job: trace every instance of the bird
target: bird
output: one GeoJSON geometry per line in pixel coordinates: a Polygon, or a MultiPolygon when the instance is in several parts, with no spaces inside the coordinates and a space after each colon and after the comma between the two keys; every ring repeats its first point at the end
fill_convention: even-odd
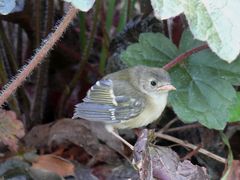
{"type": "Polygon", "coordinates": [[[127,68],[107,75],[93,85],[88,91],[82,102],[75,105],[74,113],[72,118],[77,119],[81,118],[86,120],[104,123],[107,130],[119,139],[133,150],[133,146],[124,139],[117,133],[116,134],[115,129],[130,129],[142,127],[147,125],[158,119],[167,105],[168,92],[176,89],[171,83],[169,73],[162,68],[143,66],[145,65],[138,65],[133,67],[127,68]]]}

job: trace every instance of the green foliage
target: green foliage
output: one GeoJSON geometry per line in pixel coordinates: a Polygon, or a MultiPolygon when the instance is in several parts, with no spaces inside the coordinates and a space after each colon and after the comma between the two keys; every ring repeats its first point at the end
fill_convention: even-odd
{"type": "MultiPolygon", "coordinates": [[[[230,64],[223,61],[208,49],[193,55],[186,59],[180,64],[169,70],[172,82],[177,89],[175,92],[171,92],[169,100],[176,114],[185,122],[191,122],[198,121],[209,128],[219,129],[223,129],[226,123],[229,119],[229,107],[236,101],[236,93],[231,84],[239,84],[240,80],[240,58],[230,64]]],[[[140,35],[139,41],[140,42],[129,46],[125,52],[123,52],[121,56],[123,61],[130,66],[133,66],[139,64],[144,64],[150,66],[154,66],[161,67],[179,55],[189,50],[202,44],[203,43],[193,38],[190,32],[188,30],[183,33],[178,50],[173,43],[163,35],[159,33],[144,33],[140,35]]]]}
{"type": "Polygon", "coordinates": [[[237,93],[237,99],[235,103],[230,107],[230,115],[229,122],[235,122],[240,121],[240,94],[238,91],[237,93]]]}
{"type": "Polygon", "coordinates": [[[117,32],[121,32],[123,30],[126,23],[127,17],[128,5],[128,1],[123,1],[124,4],[122,9],[121,9],[119,22],[117,28],[117,32]]]}
{"type": "Polygon", "coordinates": [[[178,50],[174,44],[166,37],[163,34],[159,33],[154,33],[156,34],[150,33],[141,33],[139,39],[139,43],[134,44],[129,46],[127,50],[122,54],[123,58],[123,61],[129,65],[129,66],[133,66],[137,64],[145,64],[149,66],[156,66],[160,67],[164,65],[179,54],[178,50]]]}
{"type": "Polygon", "coordinates": [[[188,22],[190,28],[195,38],[207,42],[211,49],[219,56],[226,61],[231,62],[236,59],[240,51],[240,41],[238,37],[240,31],[240,27],[238,17],[239,17],[240,1],[224,0],[211,0],[207,1],[195,0],[151,0],[152,5],[154,10],[155,16],[160,19],[168,19],[166,18],[174,17],[180,13],[184,13],[188,22]]]}

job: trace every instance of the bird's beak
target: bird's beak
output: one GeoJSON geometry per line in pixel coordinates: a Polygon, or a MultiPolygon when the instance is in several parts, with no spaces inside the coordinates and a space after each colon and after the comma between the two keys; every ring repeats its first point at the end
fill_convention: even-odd
{"type": "Polygon", "coordinates": [[[158,87],[158,90],[163,90],[168,91],[175,90],[177,89],[173,86],[174,85],[169,84],[165,85],[158,87]]]}

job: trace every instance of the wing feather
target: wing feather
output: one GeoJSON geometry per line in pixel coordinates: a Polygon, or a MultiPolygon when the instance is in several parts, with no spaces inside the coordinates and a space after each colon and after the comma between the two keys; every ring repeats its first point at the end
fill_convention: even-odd
{"type": "Polygon", "coordinates": [[[72,118],[82,118],[87,120],[94,121],[109,123],[118,123],[125,120],[128,120],[140,114],[143,109],[144,105],[144,100],[140,98],[137,99],[135,98],[124,96],[115,96],[113,89],[113,81],[108,79],[98,81],[88,92],[87,95],[83,100],[83,102],[76,105],[74,114],[72,118]]]}

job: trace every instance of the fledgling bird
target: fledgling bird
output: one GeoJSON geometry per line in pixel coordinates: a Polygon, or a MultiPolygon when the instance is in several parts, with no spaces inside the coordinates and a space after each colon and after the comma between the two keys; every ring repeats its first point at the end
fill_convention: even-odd
{"type": "Polygon", "coordinates": [[[162,113],[167,103],[168,92],[177,89],[171,84],[169,74],[163,69],[144,66],[142,65],[129,68],[107,75],[93,85],[88,91],[86,96],[83,100],[83,102],[76,105],[73,118],[82,118],[91,121],[101,122],[106,124],[106,129],[126,144],[132,149],[134,148],[125,140],[116,133],[114,132],[114,128],[118,128],[122,129],[127,128],[136,128],[148,125],[150,123],[158,119],[162,113]]]}

